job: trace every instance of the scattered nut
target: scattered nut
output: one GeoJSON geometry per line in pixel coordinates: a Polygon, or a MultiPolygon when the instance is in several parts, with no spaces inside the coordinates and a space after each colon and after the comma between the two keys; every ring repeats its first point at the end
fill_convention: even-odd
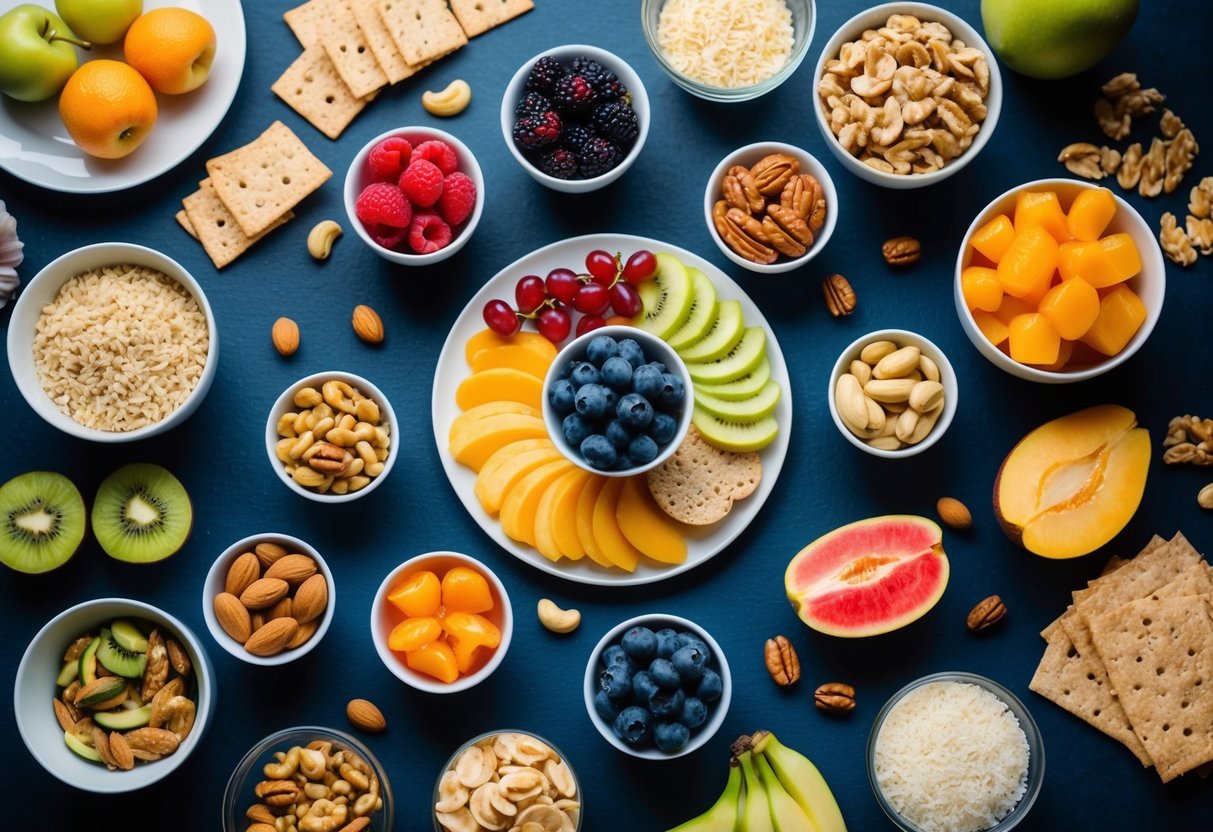
{"type": "Polygon", "coordinates": [[[1213,509],[1213,482],[1201,488],[1198,493],[1197,498],[1198,505],[1205,509],[1213,509]]]}
{"type": "Polygon", "coordinates": [[[814,695],[815,705],[818,709],[830,713],[847,714],[856,708],[855,691],[853,687],[844,683],[833,682],[823,684],[817,688],[814,695]]]}
{"type": "Polygon", "coordinates": [[[343,232],[341,226],[334,220],[322,220],[313,227],[309,233],[307,239],[308,252],[314,259],[322,261],[328,259],[335,241],[343,232]]]}
{"type": "Polygon", "coordinates": [[[386,730],[387,726],[386,719],[378,707],[368,700],[364,699],[353,699],[347,705],[346,711],[347,717],[351,724],[358,729],[372,733],[380,733],[386,730]]]}
{"type": "Polygon", "coordinates": [[[942,497],[937,502],[936,507],[941,520],[949,527],[960,530],[969,529],[972,525],[972,518],[969,509],[960,501],[951,497],[942,497]]]}
{"type": "Polygon", "coordinates": [[[384,339],[384,329],[382,321],[378,314],[371,307],[364,305],[359,305],[354,308],[352,316],[352,326],[357,337],[366,343],[376,345],[381,343],[384,339]]]}
{"type": "Polygon", "coordinates": [[[1198,219],[1210,218],[1213,214],[1213,176],[1202,178],[1198,185],[1193,187],[1190,192],[1188,211],[1198,219]]]}
{"type": "Polygon", "coordinates": [[[918,261],[921,255],[921,243],[916,239],[909,236],[901,236],[887,240],[882,247],[882,253],[885,260],[888,264],[896,266],[904,266],[912,264],[918,261]]]}
{"type": "Polygon", "coordinates": [[[455,79],[441,92],[425,91],[422,96],[422,105],[427,112],[440,117],[451,117],[463,111],[470,103],[472,95],[470,85],[462,79],[455,79]]]}
{"type": "Polygon", "coordinates": [[[300,343],[300,335],[298,326],[294,320],[284,317],[279,317],[273,324],[271,332],[271,338],[274,348],[284,357],[289,357],[297,351],[300,343]]]}
{"type": "Polygon", "coordinates": [[[1175,215],[1170,212],[1166,212],[1161,216],[1159,239],[1162,250],[1167,257],[1174,262],[1184,267],[1192,265],[1197,259],[1197,251],[1184,229],[1179,227],[1175,215]]]}
{"type": "Polygon", "coordinates": [[[976,633],[984,631],[1001,621],[1007,615],[1007,609],[998,595],[993,595],[978,603],[967,616],[967,626],[970,631],[976,633]]]}
{"type": "Polygon", "coordinates": [[[1213,254],[1213,219],[1206,218],[1201,219],[1189,214],[1185,223],[1187,235],[1194,247],[1203,255],[1213,254]]]}
{"type": "Polygon", "coordinates": [[[850,315],[855,311],[857,304],[856,294],[848,280],[840,274],[835,274],[826,278],[823,282],[823,291],[826,305],[833,317],[841,317],[850,315]]]}
{"type": "Polygon", "coordinates": [[[1164,463],[1168,465],[1188,463],[1200,466],[1213,465],[1213,419],[1204,419],[1190,414],[1170,419],[1168,433],[1163,442],[1166,451],[1163,458],[1164,463]]]}
{"type": "Polygon", "coordinates": [[[541,598],[537,605],[537,613],[540,623],[551,632],[563,634],[571,632],[579,626],[581,619],[579,611],[575,609],[563,610],[548,598],[541,598]]]}
{"type": "Polygon", "coordinates": [[[1103,167],[1100,148],[1090,143],[1074,143],[1064,147],[1058,157],[1058,161],[1063,163],[1068,171],[1078,176],[1092,180],[1101,180],[1107,173],[1103,167]]]}
{"type": "Polygon", "coordinates": [[[764,662],[767,670],[777,685],[784,687],[792,685],[799,679],[801,674],[798,656],[794,648],[786,637],[781,634],[766,641],[764,647],[764,662]]]}

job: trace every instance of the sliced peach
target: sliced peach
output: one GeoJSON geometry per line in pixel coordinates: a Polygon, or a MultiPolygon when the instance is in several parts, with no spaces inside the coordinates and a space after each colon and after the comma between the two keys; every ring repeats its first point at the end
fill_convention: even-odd
{"type": "Polygon", "coordinates": [[[1116,213],[1115,199],[1111,191],[1106,188],[1099,187],[1082,191],[1074,200],[1066,217],[1066,224],[1071,236],[1079,241],[1093,241],[1098,239],[1116,213]]]}
{"type": "Polygon", "coordinates": [[[1019,233],[998,264],[997,269],[998,279],[1006,293],[1014,297],[1022,298],[1037,293],[1043,295],[1052,280],[1053,273],[1058,264],[1058,244],[1048,231],[1036,224],[1029,224],[1019,233]]]}
{"type": "Polygon", "coordinates": [[[1125,279],[1106,250],[1099,241],[1088,242],[1072,241],[1059,246],[1057,267],[1063,281],[1081,278],[1097,289],[1113,285],[1125,279]]]}
{"type": "Polygon", "coordinates": [[[1003,295],[1003,289],[994,269],[980,266],[969,266],[962,271],[961,280],[962,293],[969,309],[990,312],[997,310],[1002,301],[1003,295]]]}
{"type": "Polygon", "coordinates": [[[1050,191],[1024,191],[1017,196],[1013,222],[1016,233],[1021,234],[1031,225],[1040,226],[1051,235],[1058,244],[1066,242],[1071,236],[1067,225],[1065,212],[1061,208],[1057,193],[1050,191]]]}
{"type": "Polygon", "coordinates": [[[388,642],[389,649],[405,652],[412,651],[439,638],[442,634],[442,625],[438,618],[432,617],[409,618],[396,625],[389,635],[388,642]]]}
{"type": "Polygon", "coordinates": [[[462,381],[456,391],[456,403],[461,409],[466,410],[485,403],[504,400],[518,402],[528,405],[537,410],[541,410],[542,392],[542,378],[532,374],[508,368],[496,368],[474,373],[462,381]]]}
{"type": "Polygon", "coordinates": [[[448,441],[452,441],[456,434],[461,432],[471,423],[487,417],[507,413],[522,414],[540,417],[541,411],[528,405],[513,401],[492,401],[468,409],[455,418],[448,433],[448,441]]]}
{"type": "Polygon", "coordinates": [[[481,350],[475,355],[470,363],[474,373],[484,370],[500,368],[511,368],[532,374],[542,379],[546,374],[551,364],[552,359],[525,346],[512,344],[481,350]]]}
{"type": "Polygon", "coordinates": [[[1100,300],[1097,290],[1081,278],[1073,278],[1054,286],[1041,301],[1039,311],[1059,335],[1064,339],[1075,340],[1083,336],[1099,316],[1100,300]]]}
{"type": "Polygon", "coordinates": [[[972,312],[974,322],[982,333],[991,344],[997,347],[1007,339],[1009,332],[1007,324],[993,314],[977,310],[972,312]]]}
{"type": "Polygon", "coordinates": [[[1051,558],[1069,558],[1086,554],[1109,542],[1131,520],[1143,495],[1151,452],[1147,430],[1138,427],[1134,413],[1117,405],[1101,405],[1053,420],[1032,431],[1014,447],[1001,466],[994,487],[994,511],[1008,537],[1034,553],[1051,558]]]}
{"type": "Polygon", "coordinates": [[[995,265],[999,262],[1015,238],[1015,229],[1011,221],[1006,215],[1000,214],[975,232],[970,240],[971,244],[976,251],[995,265]]]}
{"type": "Polygon", "coordinates": [[[1132,237],[1126,233],[1116,233],[1103,238],[1099,242],[1102,247],[1111,259],[1119,280],[1124,281],[1140,273],[1142,265],[1140,253],[1132,237]]]}
{"type": "Polygon", "coordinates": [[[486,328],[472,336],[465,344],[465,357],[470,366],[477,353],[482,350],[504,346],[521,346],[534,351],[541,356],[547,356],[549,362],[554,359],[557,352],[555,345],[537,333],[525,331],[520,331],[509,337],[502,336],[486,328]]]}
{"type": "Polygon", "coordinates": [[[577,561],[586,555],[578,534],[576,520],[577,499],[594,474],[579,468],[562,475],[542,496],[536,512],[535,530],[536,548],[549,559],[556,560],[563,556],[577,561]]]}
{"type": "Polygon", "coordinates": [[[1122,283],[1101,299],[1098,317],[1082,338],[1084,343],[1107,356],[1113,356],[1120,353],[1144,323],[1147,313],[1143,301],[1130,289],[1122,283]]]}
{"type": "Polygon", "coordinates": [[[1008,335],[1010,354],[1013,360],[1026,364],[1050,364],[1056,361],[1060,346],[1060,339],[1057,333],[1041,313],[1028,313],[1013,318],[1008,327],[1008,335]]]}
{"type": "Polygon", "coordinates": [[[494,452],[507,445],[521,440],[547,437],[547,428],[542,418],[530,415],[505,413],[487,417],[470,423],[451,439],[449,450],[455,461],[479,471],[494,452]]]}
{"type": "Polygon", "coordinates": [[[447,684],[452,683],[458,679],[459,672],[455,655],[451,647],[444,640],[436,640],[427,643],[414,650],[405,653],[406,664],[409,668],[433,677],[447,684]]]}
{"type": "Polygon", "coordinates": [[[437,616],[441,605],[441,585],[437,575],[427,570],[422,570],[406,577],[391,589],[386,599],[409,618],[421,618],[437,616]]]}
{"type": "Polygon", "coordinates": [[[612,565],[598,545],[593,532],[593,520],[595,507],[602,489],[610,478],[595,475],[585,486],[578,498],[576,510],[576,525],[579,541],[586,554],[595,564],[609,569],[612,565]]]}
{"type": "Polygon", "coordinates": [[[488,581],[482,574],[469,567],[453,567],[444,575],[441,584],[442,604],[448,617],[452,612],[471,613],[481,613],[494,609],[494,602],[488,581]]]}
{"type": "Polygon", "coordinates": [[[550,443],[550,440],[544,440],[549,442],[548,446],[519,452],[505,459],[500,463],[502,451],[522,443],[515,443],[495,453],[478,472],[473,492],[486,512],[494,516],[499,513],[506,495],[522,477],[541,466],[564,458],[550,443]]]}
{"type": "Polygon", "coordinates": [[[621,478],[608,478],[599,495],[594,507],[592,522],[594,538],[604,556],[615,566],[627,572],[633,572],[639,563],[641,552],[632,545],[622,533],[617,518],[617,508],[620,494],[625,480],[621,478]]]}
{"type": "Polygon", "coordinates": [[[616,517],[620,529],[627,541],[649,558],[662,563],[675,564],[684,562],[687,554],[686,538],[678,523],[671,518],[656,503],[647,486],[645,476],[636,476],[625,478],[620,494],[616,510],[616,517]]]}
{"type": "Polygon", "coordinates": [[[555,480],[575,466],[566,459],[562,459],[542,465],[524,476],[507,492],[501,506],[500,519],[503,532],[513,540],[534,546],[535,513],[543,493],[555,480]]]}

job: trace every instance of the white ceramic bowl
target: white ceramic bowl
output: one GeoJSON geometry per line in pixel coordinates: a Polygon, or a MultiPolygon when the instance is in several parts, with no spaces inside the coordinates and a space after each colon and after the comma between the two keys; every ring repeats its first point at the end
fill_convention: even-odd
{"type": "Polygon", "coordinates": [[[649,613],[626,620],[609,630],[600,640],[591,653],[586,668],[583,686],[583,698],[591,721],[603,738],[620,751],[638,758],[654,760],[674,759],[692,753],[708,741],[718,730],[723,723],[731,702],[732,692],[731,672],[724,652],[717,641],[701,626],[685,618],[664,613],[649,613]],[[710,711],[707,720],[691,733],[689,742],[676,752],[666,753],[654,747],[633,748],[617,737],[612,728],[596,711],[592,700],[599,689],[598,680],[603,652],[611,645],[619,642],[625,632],[635,626],[644,626],[654,631],[666,628],[690,632],[707,644],[712,653],[712,663],[722,682],[722,694],[719,700],[709,704],[710,711]]]}
{"type": "Polygon", "coordinates": [[[231,655],[250,664],[264,666],[276,666],[286,664],[310,652],[326,634],[334,615],[336,600],[334,577],[326,562],[316,549],[309,544],[295,537],[279,533],[263,533],[246,537],[229,546],[214,562],[208,572],[203,585],[202,600],[203,615],[211,635],[218,644],[231,655]],[[252,552],[257,544],[263,542],[276,543],[292,554],[305,554],[317,563],[318,574],[322,574],[327,582],[328,602],[317,629],[310,639],[301,646],[267,657],[256,656],[244,649],[243,645],[227,634],[219,624],[214,611],[214,598],[224,591],[227,573],[232,563],[243,553],[252,552]]]}
{"type": "Polygon", "coordinates": [[[355,374],[339,371],[323,371],[303,378],[288,387],[277,399],[271,409],[267,420],[265,438],[268,458],[279,479],[296,493],[308,499],[324,503],[341,503],[356,500],[373,491],[390,473],[394,466],[399,448],[400,430],[396,415],[386,395],[370,381],[355,374]],[[287,474],[285,466],[278,458],[276,451],[277,441],[281,438],[277,432],[278,421],[287,411],[297,410],[292,402],[297,392],[305,387],[311,386],[319,390],[324,382],[331,380],[343,381],[355,388],[378,405],[381,416],[380,424],[388,426],[390,445],[383,471],[361,490],[340,495],[329,492],[323,494],[300,485],[287,474]]]}
{"type": "Polygon", "coordinates": [[[617,180],[635,161],[639,155],[648,135],[651,118],[649,99],[643,82],[633,68],[617,55],[600,48],[583,44],[569,44],[547,49],[528,60],[517,70],[507,85],[502,100],[500,115],[501,128],[506,146],[519,164],[537,182],[551,189],[568,193],[585,193],[597,190],[617,180]],[[631,106],[638,116],[639,132],[630,150],[615,168],[597,177],[565,180],[548,175],[537,168],[515,145],[512,135],[513,125],[517,119],[513,111],[525,93],[525,83],[532,66],[543,56],[553,56],[567,68],[575,57],[584,56],[599,62],[603,67],[614,72],[632,96],[631,106]]]}
{"type": "Polygon", "coordinates": [[[104,242],[78,248],[61,255],[43,268],[21,289],[8,327],[7,346],[9,367],[19,391],[36,413],[46,422],[63,432],[77,438],[106,443],[130,442],[163,433],[181,424],[200,406],[212,383],[218,364],[218,331],[215,317],[200,284],[185,268],[168,256],[151,248],[124,242],[104,242]],[[86,427],[61,411],[42,387],[34,362],[33,346],[37,327],[43,307],[53,301],[64,284],[73,277],[90,270],[118,264],[130,264],[155,269],[173,278],[193,296],[208,321],[209,347],[202,373],[194,389],[180,406],[160,422],[127,432],[107,431],[86,427]]]}
{"type": "Polygon", "coordinates": [[[31,754],[49,773],[70,786],[94,793],[121,793],[139,790],[159,781],[181,766],[203,739],[211,719],[215,698],[215,678],[210,661],[200,641],[181,621],[161,609],[139,601],[119,598],[102,598],[77,604],[56,616],[35,635],[26,650],[17,669],[14,690],[14,704],[17,727],[31,754]],[[192,730],[175,753],[155,762],[139,762],[129,771],[108,771],[104,765],[86,760],[71,751],[64,741],[64,733],[56,719],[50,700],[56,693],[56,678],[63,664],[63,652],[72,641],[87,631],[96,631],[116,618],[129,618],[153,623],[175,638],[186,649],[192,664],[195,687],[192,693],[196,706],[195,722],[192,730]]]}
{"type": "Polygon", "coordinates": [[[694,386],[685,363],[665,341],[639,328],[626,325],[614,325],[601,327],[576,338],[561,349],[550,366],[543,385],[542,414],[550,439],[562,455],[579,467],[592,473],[610,477],[627,477],[643,473],[661,464],[673,454],[681,444],[689,429],[693,413],[694,386]],[[645,464],[625,469],[603,470],[594,467],[588,463],[578,449],[567,442],[562,429],[562,418],[549,403],[548,391],[559,380],[562,369],[571,361],[585,361],[589,342],[597,335],[607,335],[619,341],[630,338],[638,342],[649,361],[658,361],[666,365],[667,370],[681,379],[684,386],[684,397],[675,435],[658,453],[654,459],[645,464]]]}
{"type": "Polygon", "coordinates": [[[973,26],[955,14],[937,6],[916,2],[893,2],[873,7],[854,16],[840,27],[826,43],[814,69],[812,92],[816,122],[829,149],[847,170],[868,182],[891,189],[913,189],[936,183],[953,175],[974,159],[992,136],[1000,115],[1003,93],[1001,74],[993,51],[973,26]],[[948,27],[954,37],[984,52],[989,68],[989,87],[986,99],[987,116],[969,148],[957,157],[945,163],[939,170],[928,173],[900,175],[878,171],[861,162],[842,147],[830,128],[828,110],[815,89],[823,75],[826,63],[838,57],[842,43],[859,40],[864,30],[881,28],[892,14],[912,14],[924,22],[939,22],[948,27]]]}
{"type": "Polygon", "coordinates": [[[838,214],[838,196],[833,181],[825,167],[814,157],[799,147],[779,142],[759,142],[742,147],[726,156],[714,169],[707,182],[704,199],[704,213],[709,235],[725,257],[747,270],[768,274],[783,273],[796,269],[810,261],[825,247],[835,228],[838,214]],[[722,185],[726,172],[735,165],[750,167],[766,156],[775,153],[786,154],[798,160],[801,172],[813,175],[820,183],[826,202],[825,222],[814,236],[813,243],[802,256],[793,259],[781,254],[775,263],[767,265],[756,263],[740,256],[728,246],[716,231],[713,220],[713,209],[716,202],[722,198],[722,185]]]}
{"type": "Polygon", "coordinates": [[[502,662],[512,639],[513,615],[510,600],[504,585],[495,573],[482,562],[463,554],[450,551],[437,551],[416,556],[406,561],[389,573],[378,588],[372,603],[370,618],[371,635],[377,653],[389,671],[399,679],[412,687],[425,692],[442,694],[455,693],[473,687],[488,678],[502,662]],[[404,620],[404,615],[387,601],[387,597],[394,585],[408,575],[422,571],[432,571],[441,579],[448,570],[460,566],[470,568],[482,575],[487,581],[494,600],[494,609],[482,614],[497,626],[501,635],[500,643],[486,662],[473,673],[462,676],[448,684],[406,666],[404,655],[388,648],[388,638],[395,625],[404,620]]]}
{"type": "Polygon", "coordinates": [[[829,377],[828,392],[828,404],[831,416],[840,433],[853,445],[865,452],[878,457],[896,459],[912,456],[923,452],[938,442],[953,421],[958,405],[958,383],[952,366],[944,353],[930,340],[914,332],[900,329],[885,329],[869,333],[853,341],[840,355],[834,365],[829,377]],[[878,340],[890,340],[902,347],[915,346],[938,366],[941,384],[944,388],[944,400],[943,411],[933,428],[921,442],[894,450],[886,450],[872,447],[851,432],[844,423],[838,411],[835,393],[836,382],[841,375],[849,371],[850,363],[858,358],[866,345],[878,340]]]}
{"type": "Polygon", "coordinates": [[[1015,202],[1019,193],[1028,190],[1051,190],[1057,192],[1063,209],[1067,210],[1079,192],[1100,186],[1072,179],[1059,178],[1032,181],[1009,190],[995,199],[980,212],[966,231],[957,259],[954,280],[954,299],[961,325],[973,344],[982,355],[1004,372],[1029,381],[1054,384],[1081,381],[1101,375],[1129,360],[1143,345],[1157,324],[1163,305],[1166,285],[1166,266],[1154,230],[1129,203],[1113,192],[1117,210],[1104,235],[1124,232],[1131,236],[1141,256],[1143,270],[1125,283],[1140,297],[1146,308],[1146,320],[1121,352],[1095,364],[1053,372],[1019,363],[990,343],[978,327],[963,297],[961,274],[971,261],[974,254],[968,242],[976,231],[1000,213],[1013,218],[1015,202]]]}
{"type": "Polygon", "coordinates": [[[347,216],[351,226],[367,246],[381,257],[399,265],[412,266],[425,266],[437,263],[452,257],[469,241],[481,218],[485,202],[485,184],[483,174],[475,156],[465,143],[447,132],[432,127],[404,126],[384,132],[364,145],[354,157],[346,174],[343,196],[347,216]],[[397,136],[405,138],[414,146],[426,140],[442,140],[453,148],[459,163],[458,170],[468,176],[477,188],[476,202],[472,213],[461,227],[454,229],[451,242],[445,247],[429,254],[417,254],[408,249],[407,239],[400,244],[406,250],[398,251],[386,248],[372,239],[357,216],[355,207],[359,195],[366,186],[378,180],[373,176],[367,161],[372,149],[383,140],[397,136]]]}

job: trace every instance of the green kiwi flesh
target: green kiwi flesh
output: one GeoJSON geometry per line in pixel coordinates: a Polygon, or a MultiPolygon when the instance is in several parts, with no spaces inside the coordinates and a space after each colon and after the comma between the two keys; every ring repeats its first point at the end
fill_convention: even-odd
{"type": "Polygon", "coordinates": [[[128,620],[124,619],[116,619],[111,626],[110,631],[116,644],[128,651],[136,653],[145,653],[148,648],[148,640],[137,626],[128,620]]]}
{"type": "Polygon", "coordinates": [[[690,316],[694,290],[687,269],[674,256],[661,252],[656,256],[657,270],[652,279],[641,284],[639,290],[643,305],[642,312],[632,321],[642,329],[665,341],[687,323],[690,316]]]}
{"type": "Polygon", "coordinates": [[[696,391],[694,404],[708,413],[727,421],[742,423],[755,422],[772,415],[781,397],[781,387],[776,383],[770,380],[755,396],[739,401],[728,401],[696,391]]]}
{"type": "Polygon", "coordinates": [[[114,638],[110,629],[102,628],[100,636],[100,645],[97,651],[97,659],[106,669],[125,678],[134,678],[143,676],[147,658],[146,653],[130,651],[121,646],[114,638]]]}
{"type": "Polygon", "coordinates": [[[79,677],[79,660],[65,661],[56,680],[57,687],[66,687],[79,677]]]}
{"type": "Polygon", "coordinates": [[[82,758],[95,762],[101,762],[101,756],[94,748],[86,744],[78,737],[70,731],[65,731],[64,736],[65,742],[69,749],[82,758]]]}
{"type": "Polygon", "coordinates": [[[111,730],[130,730],[148,725],[151,713],[151,703],[135,708],[126,708],[116,711],[103,711],[92,714],[93,721],[102,727],[111,730]]]}
{"type": "Polygon", "coordinates": [[[771,415],[753,422],[735,422],[719,418],[696,406],[693,411],[692,422],[705,440],[722,450],[738,453],[760,450],[774,440],[779,430],[778,423],[771,415]]]}
{"type": "Polygon", "coordinates": [[[15,477],[0,487],[0,562],[17,571],[32,574],[47,572],[61,566],[75,554],[84,537],[87,513],[80,492],[66,477],[54,472],[30,472],[15,477]]]}
{"type": "Polygon", "coordinates": [[[105,552],[117,560],[134,563],[151,563],[167,558],[179,550],[188,537],[192,524],[192,506],[188,495],[181,483],[167,470],[157,465],[140,463],[123,466],[101,482],[92,512],[92,523],[95,536],[105,552]]]}
{"type": "Polygon", "coordinates": [[[732,381],[719,384],[695,384],[695,394],[703,394],[727,401],[741,401],[757,395],[771,379],[771,367],[768,359],[764,357],[757,367],[746,375],[732,381]]]}
{"type": "Polygon", "coordinates": [[[685,362],[710,362],[722,357],[734,348],[743,336],[745,331],[744,318],[740,303],[734,299],[718,303],[718,315],[713,325],[703,338],[678,352],[685,362]]]}
{"type": "Polygon", "coordinates": [[[714,284],[702,271],[692,267],[686,267],[692,282],[692,303],[687,322],[667,339],[669,346],[677,351],[688,347],[701,339],[712,328],[718,313],[718,306],[714,284]]]}
{"type": "Polygon", "coordinates": [[[687,361],[686,367],[694,383],[719,384],[735,380],[753,371],[765,357],[765,331],[759,327],[751,327],[746,329],[742,338],[726,355],[713,361],[700,363],[687,361]]]}

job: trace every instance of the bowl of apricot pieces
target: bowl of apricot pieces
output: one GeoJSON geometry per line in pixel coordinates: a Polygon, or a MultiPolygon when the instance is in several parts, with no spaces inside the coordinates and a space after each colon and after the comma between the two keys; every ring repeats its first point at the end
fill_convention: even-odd
{"type": "Polygon", "coordinates": [[[1020,378],[1045,383],[1068,383],[1096,377],[1124,363],[1145,343],[1159,318],[1165,294],[1165,265],[1151,226],[1124,200],[1104,187],[1067,179],[1047,179],[1026,183],[999,196],[978,215],[967,231],[957,259],[954,296],[962,327],[980,353],[1002,370],[1020,378]]]}
{"type": "Polygon", "coordinates": [[[503,660],[512,637],[513,617],[509,596],[499,578],[482,562],[461,553],[445,551],[417,555],[393,570],[380,585],[372,605],[370,624],[374,645],[383,663],[395,676],[416,689],[432,693],[451,693],[471,688],[489,676],[503,660]]]}

